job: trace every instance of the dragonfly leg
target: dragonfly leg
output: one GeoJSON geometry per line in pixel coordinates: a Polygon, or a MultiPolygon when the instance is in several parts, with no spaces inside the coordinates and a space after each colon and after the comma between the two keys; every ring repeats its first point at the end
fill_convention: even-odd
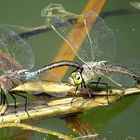
{"type": "MultiPolygon", "coordinates": [[[[77,95],[77,91],[79,87],[79,86],[80,85],[76,86],[75,93],[73,94],[77,95]]],[[[76,98],[77,97],[73,97],[71,101],[71,107],[72,105],[72,104],[76,98]]]]}
{"type": "MultiPolygon", "coordinates": [[[[24,109],[28,116],[29,118],[30,116],[27,110],[27,97],[23,95],[16,93],[16,95],[24,98],[25,100],[25,109],[24,109]]],[[[16,111],[17,106],[16,105],[16,100],[15,96],[11,93],[11,95],[15,101],[15,111],[16,111]]],[[[15,85],[14,81],[11,80],[14,85],[16,86],[16,83],[15,85]]],[[[24,84],[24,83],[20,78],[21,83],[24,84]]],[[[15,112],[15,113],[16,113],[17,112],[15,112]]]]}
{"type": "Polygon", "coordinates": [[[28,101],[27,103],[27,97],[23,95],[16,93],[16,95],[24,98],[25,100],[25,105],[24,103],[25,107],[24,109],[28,116],[29,118],[30,116],[27,110],[27,105],[28,101]]]}
{"type": "Polygon", "coordinates": [[[2,107],[3,101],[3,93],[1,88],[0,91],[1,89],[0,95],[1,93],[1,99],[0,104],[2,107]]]}
{"type": "Polygon", "coordinates": [[[88,94],[89,98],[91,98],[91,94],[89,90],[88,89],[88,94]]]}
{"type": "MultiPolygon", "coordinates": [[[[16,103],[16,98],[13,94],[12,92],[9,92],[11,96],[14,100],[15,106],[15,115],[16,113],[17,106],[16,103]]],[[[16,85],[12,79],[11,80],[12,84],[16,87],[16,85]]]]}
{"type": "Polygon", "coordinates": [[[2,110],[4,105],[5,105],[5,94],[3,90],[1,88],[1,105],[0,112],[2,110]]]}
{"type": "Polygon", "coordinates": [[[16,107],[17,109],[16,101],[16,97],[10,92],[9,92],[11,96],[14,100],[15,106],[15,115],[16,113],[16,107]]]}
{"type": "Polygon", "coordinates": [[[96,82],[92,82],[92,84],[96,84],[95,88],[96,87],[97,89],[98,85],[104,85],[106,87],[106,91],[108,104],[110,103],[109,100],[109,93],[108,95],[109,91],[109,87],[107,83],[103,82],[100,82],[99,80],[96,82]]]}
{"type": "MultiPolygon", "coordinates": [[[[91,94],[89,90],[87,91],[89,98],[91,98],[91,94]]],[[[85,83],[81,84],[84,86],[81,87],[85,87],[83,88],[87,89],[87,87],[85,83]]]]}
{"type": "Polygon", "coordinates": [[[97,82],[96,83],[96,87],[95,85],[96,89],[100,83],[101,77],[99,77],[97,82]]]}
{"type": "Polygon", "coordinates": [[[99,77],[97,82],[91,82],[91,84],[96,84],[95,87],[96,88],[98,88],[99,85],[102,85],[106,87],[107,99],[109,105],[109,98],[108,91],[109,93],[109,88],[108,84],[104,82],[99,82],[101,81],[101,77],[99,77]]]}
{"type": "Polygon", "coordinates": [[[8,109],[9,108],[9,104],[5,93],[2,95],[4,95],[4,99],[3,104],[4,106],[6,103],[6,108],[2,114],[1,112],[1,116],[5,116],[4,115],[8,109]]]}
{"type": "Polygon", "coordinates": [[[100,83],[100,84],[106,86],[106,91],[108,104],[110,104],[109,99],[109,87],[107,83],[101,82],[100,83]]]}
{"type": "MultiPolygon", "coordinates": [[[[86,89],[87,88],[85,84],[86,83],[82,83],[82,84],[77,86],[75,92],[76,96],[77,95],[77,91],[79,87],[80,85],[82,90],[84,87],[86,89]]],[[[74,100],[75,99],[77,98],[75,97],[74,96],[71,102],[71,106],[74,100]]],[[[88,91],[89,98],[91,98],[91,93],[88,91]]]]}

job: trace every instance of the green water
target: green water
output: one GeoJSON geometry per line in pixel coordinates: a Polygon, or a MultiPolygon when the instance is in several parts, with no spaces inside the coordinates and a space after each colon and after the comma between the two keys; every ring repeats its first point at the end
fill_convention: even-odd
{"type": "MultiPolygon", "coordinates": [[[[140,136],[139,129],[140,131],[140,112],[139,110],[140,98],[138,95],[133,97],[129,97],[107,107],[101,107],[87,112],[81,115],[81,118],[84,123],[90,123],[96,131],[96,132],[110,140],[125,140],[129,136],[139,140],[140,136]]],[[[67,10],[76,13],[80,13],[88,1],[74,0],[42,0],[44,1],[26,0],[22,1],[16,0],[0,0],[0,24],[7,24],[36,27],[44,24],[44,19],[40,15],[40,11],[46,6],[51,3],[58,3],[62,4],[67,10]]],[[[140,14],[131,14],[133,15],[113,16],[109,16],[104,19],[114,32],[116,37],[117,43],[117,49],[116,60],[121,59],[130,60],[132,59],[136,60],[139,65],[140,55],[140,46],[139,48],[140,40],[140,14]]],[[[60,45],[62,44],[62,40],[54,33],[50,32],[51,33],[46,33],[29,38],[27,41],[32,47],[36,60],[34,69],[51,62],[58,50],[60,45]]],[[[72,132],[67,128],[62,120],[51,118],[53,119],[45,119],[38,122],[37,123],[39,126],[70,135],[72,132]]],[[[103,10],[104,11],[117,10],[122,9],[131,8],[130,3],[129,5],[130,0],[120,1],[122,0],[108,0],[103,10]]],[[[12,139],[11,137],[13,132],[11,129],[0,131],[0,140],[12,139]],[[8,135],[11,138],[7,138],[8,135]]],[[[53,137],[47,136],[45,135],[34,133],[34,136],[31,134],[28,136],[35,140],[46,138],[47,139],[56,139],[53,137]]],[[[134,62],[131,66],[135,67],[134,62]]]]}

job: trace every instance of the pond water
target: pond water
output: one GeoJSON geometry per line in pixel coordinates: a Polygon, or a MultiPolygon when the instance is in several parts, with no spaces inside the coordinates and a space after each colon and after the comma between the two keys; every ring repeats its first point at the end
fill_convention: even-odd
{"type": "MultiPolygon", "coordinates": [[[[82,122],[86,123],[90,123],[97,133],[106,138],[110,140],[122,140],[131,139],[136,140],[140,139],[140,132],[139,134],[140,126],[140,120],[139,122],[140,114],[139,106],[140,102],[140,96],[133,96],[121,100],[109,106],[97,108],[80,115],[82,122]]],[[[0,0],[0,24],[8,24],[24,26],[31,27],[36,27],[44,24],[44,19],[40,15],[41,10],[46,6],[51,3],[59,3],[63,5],[68,11],[80,14],[88,1],[74,0],[67,0],[63,1],[51,0],[42,1],[26,0],[23,1],[15,0],[10,1],[6,0],[0,0]]],[[[126,14],[122,15],[117,15],[107,16],[103,18],[109,26],[114,32],[116,37],[117,43],[117,49],[116,60],[120,59],[125,60],[126,63],[129,63],[129,61],[133,61],[137,63],[132,63],[132,68],[139,64],[140,56],[140,38],[140,14],[126,14]]],[[[43,65],[50,63],[53,59],[62,43],[62,39],[53,32],[38,35],[28,38],[27,42],[31,45],[35,56],[35,69],[43,65]]],[[[67,134],[72,134],[71,130],[66,127],[63,120],[53,118],[51,119],[43,119],[34,123],[40,126],[52,130],[67,134]]],[[[130,5],[131,0],[127,0],[123,1],[119,0],[108,0],[103,8],[102,12],[113,11],[123,9],[134,9],[130,5]]],[[[13,138],[12,135],[14,130],[9,129],[0,130],[0,139],[4,140],[13,138]]],[[[45,138],[48,139],[56,139],[56,138],[49,136],[34,133],[33,135],[27,131],[27,135],[32,139],[36,140],[45,138]]]]}

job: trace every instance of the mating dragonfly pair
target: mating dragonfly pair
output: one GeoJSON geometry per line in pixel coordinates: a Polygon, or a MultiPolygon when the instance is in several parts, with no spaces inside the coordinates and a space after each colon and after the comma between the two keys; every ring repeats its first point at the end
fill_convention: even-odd
{"type": "MultiPolygon", "coordinates": [[[[46,65],[38,70],[31,72],[30,71],[34,64],[34,58],[31,47],[18,35],[14,32],[8,29],[0,28],[0,68],[3,73],[0,78],[1,98],[1,102],[2,108],[6,103],[7,107],[2,115],[7,111],[8,107],[8,102],[6,94],[10,94],[13,99],[14,99],[15,103],[15,110],[16,108],[16,99],[15,95],[11,92],[11,89],[19,85],[21,85],[29,81],[36,81],[36,77],[41,73],[57,67],[66,66],[71,66],[76,68],[69,78],[69,82],[77,87],[82,86],[86,87],[89,83],[94,83],[97,85],[101,84],[105,84],[108,88],[108,84],[100,81],[102,77],[104,77],[110,80],[114,83],[119,86],[124,86],[125,82],[127,85],[128,83],[132,85],[131,81],[135,83],[139,84],[140,80],[139,75],[133,71],[125,67],[108,63],[108,61],[112,62],[111,61],[114,56],[116,49],[116,43],[115,38],[113,32],[105,23],[102,18],[101,18],[94,13],[90,11],[86,15],[82,15],[80,24],[77,22],[74,24],[69,21],[67,21],[63,18],[58,15],[53,15],[49,17],[47,21],[55,32],[66,42],[75,53],[78,58],[84,63],[82,64],[77,63],[72,61],[64,60],[46,65]],[[81,30],[76,38],[68,37],[68,34],[71,29],[74,31],[81,30]],[[82,44],[82,48],[78,50],[79,40],[79,36],[86,36],[82,44]],[[122,78],[119,79],[120,75],[124,75],[130,79],[122,82],[122,78]],[[92,38],[91,40],[90,35],[92,38]]],[[[25,98],[25,110],[28,114],[26,106],[27,106],[27,97],[20,94],[16,92],[16,95],[21,96],[25,98]]]]}

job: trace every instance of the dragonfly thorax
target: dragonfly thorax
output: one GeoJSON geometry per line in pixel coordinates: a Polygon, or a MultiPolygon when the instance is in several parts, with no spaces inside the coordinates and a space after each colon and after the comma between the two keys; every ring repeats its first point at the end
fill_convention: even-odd
{"type": "Polygon", "coordinates": [[[106,61],[101,61],[97,62],[88,62],[84,64],[83,64],[82,68],[83,66],[82,74],[81,72],[82,77],[84,80],[85,84],[88,84],[93,81],[97,81],[95,80],[100,77],[104,72],[101,68],[107,64],[106,61]]]}
{"type": "Polygon", "coordinates": [[[0,77],[0,87],[6,92],[7,92],[11,89],[17,86],[17,85],[24,84],[22,83],[26,82],[25,76],[25,72],[28,70],[18,70],[16,71],[8,71],[0,77]]]}
{"type": "Polygon", "coordinates": [[[83,65],[85,68],[86,66],[91,68],[104,66],[105,65],[107,64],[107,61],[100,61],[96,62],[90,61],[92,62],[87,62],[84,64],[83,65]]]}

